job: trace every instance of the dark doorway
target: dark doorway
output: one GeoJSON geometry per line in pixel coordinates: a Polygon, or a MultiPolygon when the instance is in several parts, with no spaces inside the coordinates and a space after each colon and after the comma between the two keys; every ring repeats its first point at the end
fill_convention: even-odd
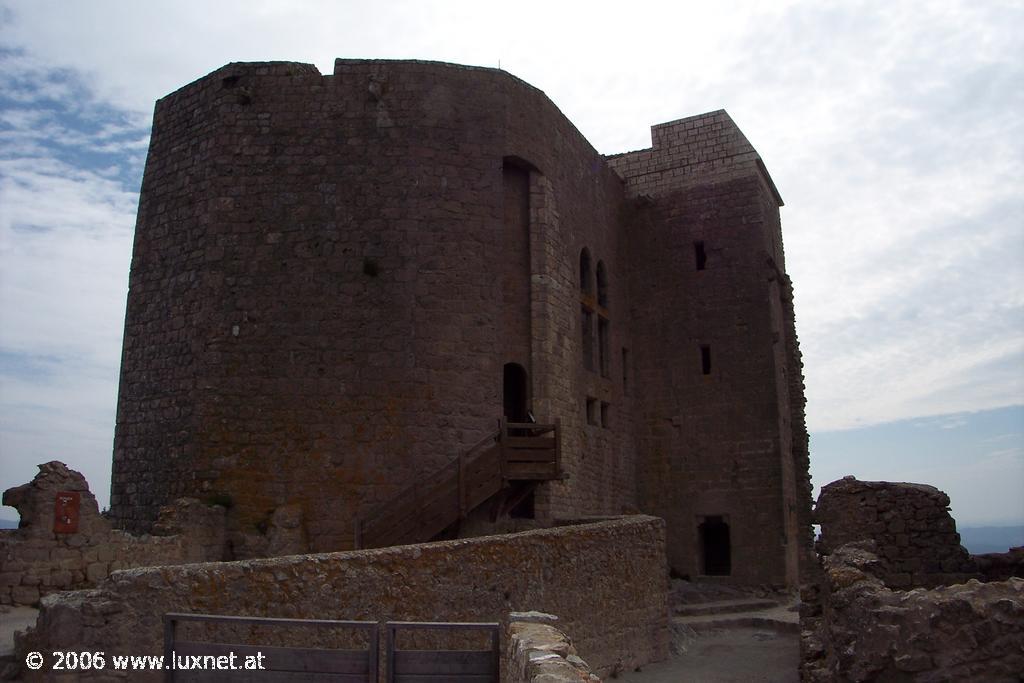
{"type": "Polygon", "coordinates": [[[731,574],[731,556],[730,529],[728,523],[720,516],[707,516],[698,528],[703,559],[703,571],[704,575],[721,576],[727,576],[731,574]]]}
{"type": "Polygon", "coordinates": [[[528,421],[528,379],[526,371],[522,366],[516,363],[508,363],[504,365],[503,382],[503,402],[504,414],[508,421],[522,423],[528,421]]]}
{"type": "MultiPolygon", "coordinates": [[[[522,366],[516,363],[506,363],[503,369],[503,404],[504,414],[508,422],[517,423],[523,423],[532,422],[529,410],[529,385],[527,372],[522,366]]],[[[535,514],[534,505],[535,497],[532,485],[516,505],[510,511],[510,517],[517,518],[533,519],[535,514]]],[[[508,430],[511,436],[526,436],[530,433],[528,429],[508,430]]]]}

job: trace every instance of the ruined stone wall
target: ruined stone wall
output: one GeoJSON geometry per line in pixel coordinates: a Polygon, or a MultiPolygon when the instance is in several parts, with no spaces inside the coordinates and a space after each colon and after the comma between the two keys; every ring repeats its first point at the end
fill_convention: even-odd
{"type": "Polygon", "coordinates": [[[162,650],[162,614],[178,612],[359,620],[500,621],[506,625],[509,612],[535,610],[557,614],[565,631],[572,634],[577,650],[599,675],[618,667],[628,669],[667,657],[668,583],[665,573],[664,522],[657,518],[638,516],[597,523],[497,536],[371,550],[257,560],[137,569],[116,572],[96,589],[48,596],[43,602],[36,632],[18,644],[21,651],[102,650],[108,654],[159,654],[162,650]]]}
{"type": "Polygon", "coordinates": [[[822,526],[817,551],[825,555],[850,542],[865,540],[874,541],[881,564],[880,575],[890,588],[930,587],[963,581],[975,574],[976,567],[966,550],[961,546],[954,519],[949,513],[949,497],[934,487],[920,484],[860,481],[853,477],[846,477],[822,487],[815,509],[815,521],[822,526]]]}
{"type": "Polygon", "coordinates": [[[558,627],[558,617],[548,614],[531,612],[510,614],[505,651],[505,669],[509,683],[601,683],[601,679],[591,671],[590,666],[580,657],[569,636],[558,627]]]}
{"type": "Polygon", "coordinates": [[[810,494],[800,361],[793,323],[791,288],[783,270],[778,195],[753,148],[723,111],[652,127],[653,148],[608,158],[610,163],[623,177],[636,205],[630,232],[632,313],[638,393],[637,422],[639,450],[646,454],[638,469],[639,499],[644,510],[664,517],[668,522],[671,567],[683,575],[706,573],[699,524],[717,517],[729,526],[732,581],[797,585],[800,560],[810,554],[810,494]]]}
{"type": "MultiPolygon", "coordinates": [[[[351,547],[354,518],[494,430],[502,413],[502,366],[517,362],[530,372],[533,413],[541,420],[562,419],[568,479],[537,494],[540,514],[617,513],[635,504],[635,450],[625,409],[610,430],[595,431],[582,418],[584,396],[592,393],[619,408],[621,387],[610,377],[593,386],[581,379],[577,258],[583,243],[605,260],[614,281],[616,312],[626,312],[625,264],[616,257],[622,182],[543,93],[501,71],[431,63],[337,60],[334,75],[322,76],[310,65],[278,63],[231,64],[158,101],[140,205],[128,301],[110,509],[120,526],[148,531],[160,505],[183,494],[230,504],[231,541],[237,558],[270,553],[266,530],[281,507],[297,510],[303,537],[313,551],[351,547]]],[[[625,324],[615,321],[612,349],[629,344],[625,324]]]]}
{"type": "Polygon", "coordinates": [[[843,545],[824,558],[824,581],[821,595],[802,612],[801,679],[806,682],[881,681],[910,681],[917,682],[956,681],[1017,682],[1024,667],[1024,579],[1012,578],[1003,582],[981,583],[974,579],[962,584],[903,592],[886,587],[886,563],[871,551],[877,546],[869,542],[843,545]]]}
{"type": "Polygon", "coordinates": [[[1024,578],[1024,546],[1011,548],[1005,553],[988,553],[980,555],[972,555],[971,557],[976,566],[978,571],[986,581],[994,581],[1005,580],[1011,577],[1024,578]]]}
{"type": "Polygon", "coordinates": [[[223,508],[212,508],[195,501],[181,500],[165,510],[158,527],[163,536],[137,536],[112,528],[111,523],[100,515],[96,500],[82,475],[57,461],[39,465],[40,473],[28,484],[4,492],[3,504],[17,508],[21,517],[19,529],[0,531],[0,604],[36,605],[41,597],[54,592],[95,586],[114,571],[131,567],[186,563],[221,559],[224,545],[223,508]],[[77,493],[80,501],[73,531],[55,531],[54,518],[58,493],[77,493]]]}

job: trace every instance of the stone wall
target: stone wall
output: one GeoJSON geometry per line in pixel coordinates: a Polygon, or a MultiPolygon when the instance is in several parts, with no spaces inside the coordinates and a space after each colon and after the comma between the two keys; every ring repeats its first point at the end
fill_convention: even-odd
{"type": "Polygon", "coordinates": [[[670,563],[682,575],[722,574],[735,582],[797,585],[801,561],[809,559],[811,542],[809,481],[802,376],[792,308],[792,287],[784,271],[779,213],[782,202],[755,149],[723,110],[652,127],[652,148],[609,157],[608,162],[621,175],[634,202],[628,248],[637,393],[635,418],[639,452],[644,453],[637,470],[640,508],[668,520],[670,563]],[[708,522],[727,525],[731,566],[708,566],[700,524],[708,522]]]}
{"type": "Polygon", "coordinates": [[[54,461],[39,466],[40,471],[30,483],[7,490],[3,495],[3,504],[15,507],[21,516],[19,529],[0,531],[0,604],[35,605],[43,596],[56,591],[94,587],[113,571],[133,567],[217,560],[222,559],[224,544],[224,510],[220,507],[211,507],[192,500],[180,500],[165,508],[155,530],[163,535],[138,537],[112,528],[111,523],[99,513],[97,503],[83,476],[62,463],[54,461]],[[55,532],[56,500],[59,492],[78,494],[77,524],[55,532]]]}
{"type": "Polygon", "coordinates": [[[1005,553],[989,553],[971,556],[977,567],[977,571],[983,576],[985,581],[999,581],[1008,579],[1012,577],[1024,578],[1024,546],[1011,548],[1005,553]]]}
{"type": "Polygon", "coordinates": [[[601,683],[601,679],[594,674],[587,663],[579,656],[569,637],[555,625],[558,620],[556,616],[540,613],[511,613],[505,655],[507,678],[510,683],[601,683]]]}
{"type": "Polygon", "coordinates": [[[806,682],[883,681],[931,682],[952,681],[1018,682],[1024,667],[1024,579],[1012,578],[1004,582],[982,583],[973,579],[963,584],[902,592],[885,587],[886,562],[873,553],[873,542],[846,544],[824,558],[824,580],[819,597],[802,616],[802,654],[801,679],[806,682]]]}
{"type": "Polygon", "coordinates": [[[160,654],[162,645],[161,615],[171,611],[304,618],[383,620],[503,621],[507,626],[508,612],[534,610],[558,614],[566,631],[574,637],[577,650],[599,675],[619,668],[628,669],[666,657],[668,644],[668,611],[664,521],[636,515],[611,521],[498,536],[369,550],[257,560],[133,569],[115,572],[96,589],[58,594],[44,598],[37,629],[19,642],[20,651],[103,650],[108,654],[160,654]]]}
{"type": "Polygon", "coordinates": [[[860,481],[853,477],[845,478],[822,487],[815,510],[815,519],[821,526],[818,552],[826,556],[846,543],[864,540],[874,540],[882,566],[880,570],[886,585],[893,588],[930,587],[963,581],[975,574],[977,567],[961,544],[954,520],[949,513],[949,499],[946,494],[931,486],[920,484],[860,481]]]}

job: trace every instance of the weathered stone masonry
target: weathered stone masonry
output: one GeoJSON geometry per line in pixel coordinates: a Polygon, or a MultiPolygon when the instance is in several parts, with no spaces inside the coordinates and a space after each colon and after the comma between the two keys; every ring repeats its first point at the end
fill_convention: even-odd
{"type": "Polygon", "coordinates": [[[114,571],[131,567],[222,560],[224,553],[225,538],[224,509],[187,499],[178,500],[162,509],[153,531],[159,535],[137,537],[115,528],[99,512],[96,500],[82,475],[57,461],[39,465],[40,471],[31,483],[4,491],[3,504],[15,507],[21,516],[19,529],[0,531],[0,604],[36,605],[41,597],[57,591],[93,587],[114,571]],[[74,527],[55,532],[55,499],[69,493],[79,499],[74,527]]]}
{"type": "Polygon", "coordinates": [[[536,491],[534,513],[539,520],[644,510],[669,520],[669,563],[682,574],[723,573],[737,580],[792,584],[809,548],[809,489],[801,371],[779,229],[780,198],[757,154],[723,111],[653,127],[653,148],[607,158],[597,153],[543,93],[502,71],[435,63],[338,60],[331,76],[299,63],[231,64],[158,101],[142,191],[130,279],[115,444],[111,510],[119,525],[137,532],[148,531],[161,504],[185,495],[228,505],[231,551],[236,558],[274,554],[265,531],[284,507],[310,551],[351,548],[353,519],[491,432],[507,408],[506,368],[517,367],[527,376],[523,405],[542,421],[561,419],[565,480],[546,483],[536,491]],[[581,273],[584,252],[592,270],[581,273]]]}
{"type": "MultiPolygon", "coordinates": [[[[20,643],[21,662],[28,651],[77,650],[105,651],[108,657],[117,654],[159,654],[162,650],[162,614],[169,612],[185,612],[328,619],[458,621],[501,621],[507,625],[509,612],[533,609],[559,615],[559,625],[572,637],[578,653],[600,675],[633,668],[668,656],[668,580],[665,574],[664,521],[642,515],[602,522],[498,536],[329,554],[137,569],[115,572],[95,590],[59,593],[44,599],[36,631],[20,643]]],[[[81,672],[81,678],[117,676],[111,669],[100,672],[81,672]]],[[[148,680],[137,672],[123,674],[133,680],[148,680]]]]}
{"type": "Polygon", "coordinates": [[[801,680],[809,682],[882,681],[911,681],[925,683],[948,681],[975,681],[1017,683],[1024,668],[1024,578],[1011,578],[1006,581],[982,583],[973,578],[965,583],[903,591],[891,589],[885,585],[886,565],[873,553],[874,543],[848,543],[823,559],[822,595],[810,605],[816,610],[802,618],[801,680]]]}
{"type": "Polygon", "coordinates": [[[669,519],[669,552],[674,567],[702,574],[699,521],[714,517],[728,523],[733,545],[732,574],[745,580],[795,584],[799,564],[810,557],[808,536],[811,489],[800,355],[795,334],[791,284],[785,273],[778,208],[783,204],[757,153],[723,110],[652,127],[653,148],[611,157],[608,162],[622,175],[636,206],[634,239],[630,240],[633,330],[637,342],[638,418],[638,449],[646,455],[638,461],[639,498],[642,509],[669,519]]]}
{"type": "Polygon", "coordinates": [[[814,514],[821,527],[819,577],[801,589],[801,681],[1018,681],[1024,666],[1024,583],[1020,547],[1005,554],[969,556],[960,543],[946,493],[922,484],[860,481],[850,476],[823,487],[814,514]],[[997,579],[982,584],[980,578],[997,579]]]}
{"type": "Polygon", "coordinates": [[[859,481],[851,476],[823,486],[815,510],[815,518],[823,530],[817,546],[821,554],[828,555],[845,544],[866,539],[874,541],[881,566],[875,571],[890,588],[932,587],[968,580],[978,570],[966,550],[961,546],[954,519],[949,512],[950,498],[933,486],[919,484],[859,481]]]}

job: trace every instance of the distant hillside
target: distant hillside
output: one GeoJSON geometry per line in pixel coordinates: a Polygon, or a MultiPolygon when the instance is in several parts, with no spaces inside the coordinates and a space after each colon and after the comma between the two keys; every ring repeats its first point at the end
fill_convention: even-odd
{"type": "Polygon", "coordinates": [[[19,523],[17,520],[5,519],[0,519],[0,529],[12,529],[17,528],[19,523]]]}
{"type": "Polygon", "coordinates": [[[980,554],[998,552],[1005,552],[1011,547],[1024,546],[1024,526],[1009,526],[1007,527],[967,527],[959,529],[962,544],[971,554],[980,554]]]}

